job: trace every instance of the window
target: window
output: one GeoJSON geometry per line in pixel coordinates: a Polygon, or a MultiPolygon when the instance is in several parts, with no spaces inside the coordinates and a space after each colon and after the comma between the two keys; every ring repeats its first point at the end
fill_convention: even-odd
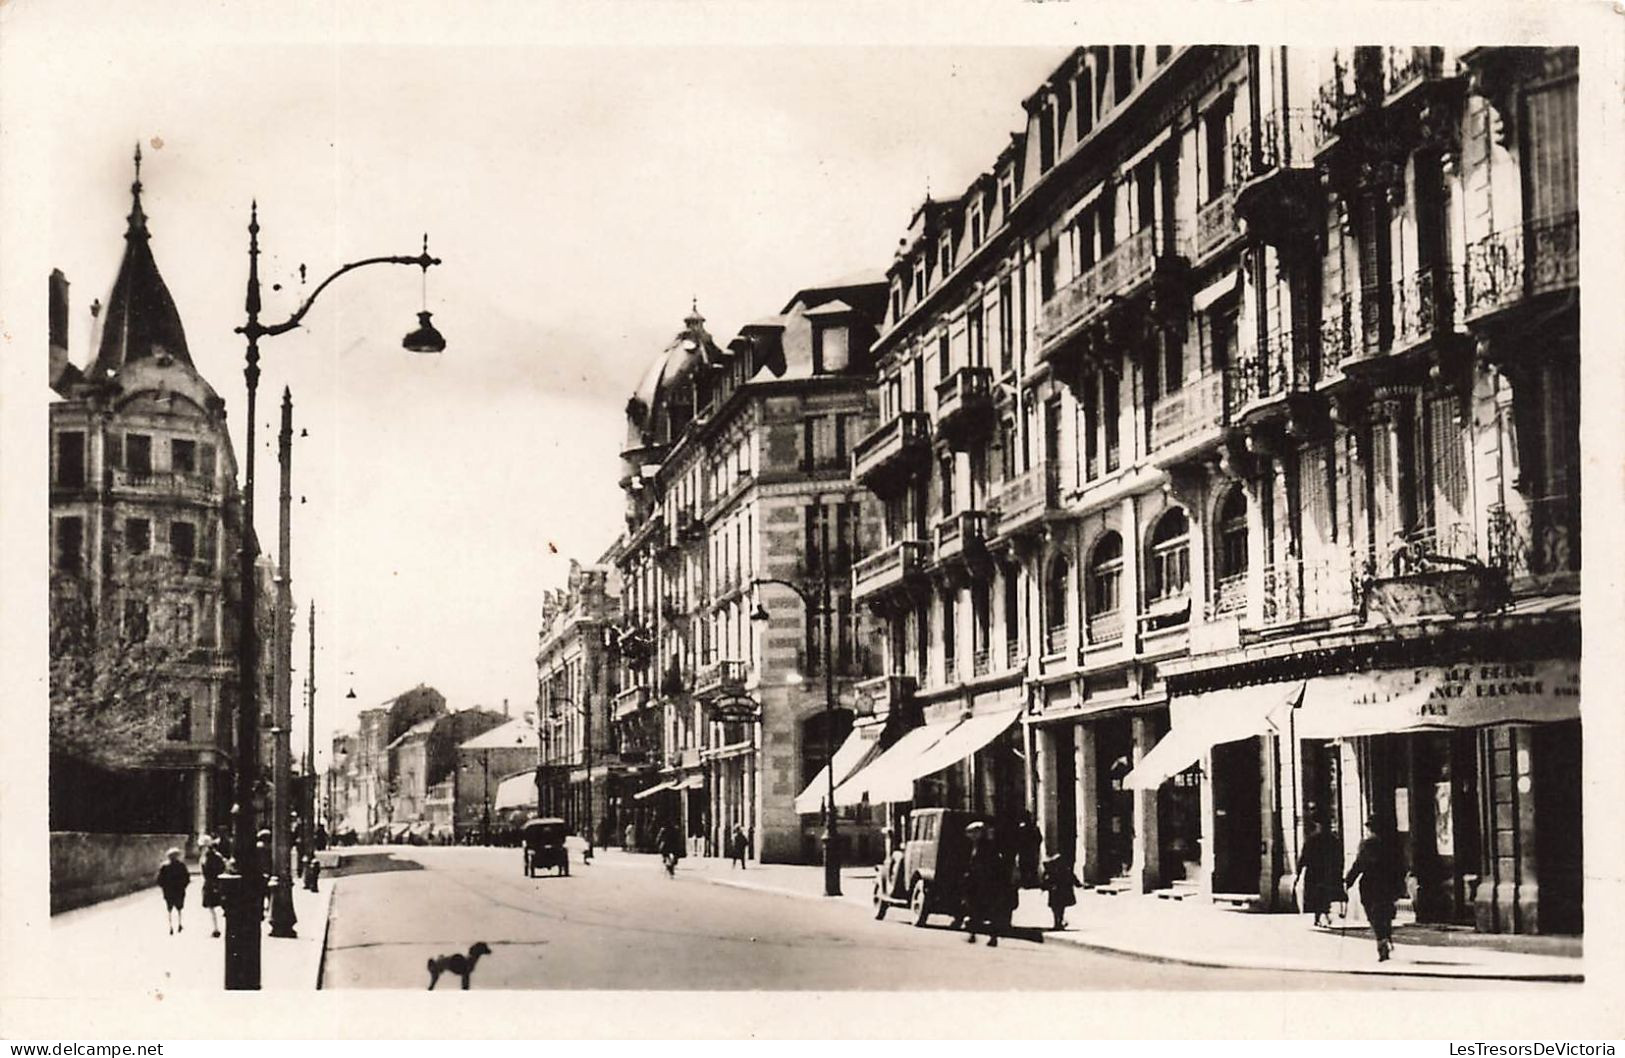
{"type": "Polygon", "coordinates": [[[941,514],[945,519],[955,513],[955,459],[952,452],[943,452],[939,458],[939,479],[941,498],[941,514]]]}
{"type": "Polygon", "coordinates": [[[1015,181],[1013,172],[1008,171],[1000,178],[1000,199],[1001,209],[1007,224],[1015,196],[1015,181]]]}
{"type": "Polygon", "coordinates": [[[1098,385],[1094,379],[1085,378],[1084,400],[1080,409],[1083,419],[1081,430],[1084,440],[1085,453],[1084,468],[1086,480],[1093,480],[1100,475],[1099,441],[1099,431],[1100,411],[1098,385]]]}
{"type": "Polygon", "coordinates": [[[991,592],[989,582],[984,578],[974,582],[971,587],[973,647],[973,667],[976,675],[982,675],[989,671],[991,663],[991,592]]]}
{"type": "Polygon", "coordinates": [[[841,464],[845,457],[844,443],[838,443],[838,436],[844,435],[844,424],[838,425],[840,417],[828,416],[808,416],[803,419],[803,439],[801,469],[807,471],[832,468],[841,464]]]}
{"type": "Polygon", "coordinates": [[[926,271],[924,259],[915,259],[913,272],[914,286],[914,298],[916,306],[924,300],[926,292],[926,271]]]}
{"type": "Polygon", "coordinates": [[[1040,277],[1041,299],[1047,302],[1053,297],[1057,289],[1059,260],[1059,243],[1052,242],[1040,251],[1040,277]]]}
{"type": "Polygon", "coordinates": [[[939,280],[946,277],[954,267],[952,231],[943,233],[940,239],[938,260],[939,266],[939,280]]]}
{"type": "Polygon", "coordinates": [[[813,333],[814,341],[814,372],[819,373],[838,372],[846,370],[849,365],[849,348],[847,327],[843,325],[832,325],[828,326],[816,326],[813,333]]]}
{"type": "Polygon", "coordinates": [[[1019,582],[1016,576],[1006,572],[1002,579],[1003,591],[1002,608],[1007,649],[1006,654],[1006,664],[1013,667],[1020,662],[1020,638],[1021,618],[1019,598],[1019,582]]]}
{"type": "Polygon", "coordinates": [[[1148,590],[1151,601],[1161,601],[1184,595],[1187,591],[1189,578],[1189,530],[1188,519],[1184,511],[1176,508],[1165,513],[1158,521],[1151,538],[1148,575],[1148,590]]]}
{"type": "Polygon", "coordinates": [[[1089,573],[1089,617],[1117,612],[1120,607],[1120,584],[1122,568],[1122,538],[1115,532],[1108,532],[1095,547],[1089,573]]]}
{"type": "Polygon", "coordinates": [[[952,363],[949,334],[945,328],[940,334],[938,340],[938,357],[939,381],[944,381],[952,374],[952,363]]]}
{"type": "Polygon", "coordinates": [[[971,207],[970,216],[971,245],[973,249],[981,245],[984,237],[983,210],[979,201],[971,207]]]}
{"type": "Polygon", "coordinates": [[[1000,282],[999,295],[999,368],[1001,374],[1008,374],[1013,368],[1014,332],[1014,304],[1012,294],[1012,283],[1008,277],[1000,282]]]}
{"type": "Polygon", "coordinates": [[[63,517],[56,520],[56,550],[54,568],[60,571],[70,573],[80,573],[83,569],[83,521],[78,517],[63,517]]]}
{"type": "Polygon", "coordinates": [[[57,436],[57,454],[56,483],[61,486],[71,488],[82,487],[85,483],[85,434],[78,431],[62,431],[57,436]]]}
{"type": "Polygon", "coordinates": [[[189,561],[196,557],[196,528],[190,522],[176,521],[170,524],[170,551],[173,556],[182,560],[189,561]]]}
{"type": "Polygon", "coordinates": [[[894,280],[891,287],[891,315],[894,323],[902,318],[904,310],[903,305],[903,291],[901,282],[894,280]]]}
{"type": "Polygon", "coordinates": [[[1229,157],[1230,130],[1233,104],[1230,97],[1225,97],[1208,110],[1203,119],[1205,181],[1204,179],[1205,201],[1211,201],[1223,193],[1229,181],[1230,170],[1229,157]]]}
{"type": "Polygon", "coordinates": [[[945,594],[942,598],[942,619],[941,638],[943,646],[943,670],[945,683],[957,682],[956,630],[957,618],[955,600],[953,594],[945,594]]]}
{"type": "Polygon", "coordinates": [[[971,366],[984,366],[986,362],[982,302],[976,301],[968,308],[966,320],[968,344],[969,348],[968,361],[971,366]]]}
{"type": "Polygon", "coordinates": [[[144,477],[152,475],[151,443],[152,437],[134,433],[125,435],[125,469],[134,477],[144,477]]]}
{"type": "Polygon", "coordinates": [[[127,644],[145,643],[149,633],[148,606],[145,600],[132,598],[124,600],[122,632],[124,640],[127,644]]]}
{"type": "Polygon", "coordinates": [[[1039,117],[1040,133],[1040,172],[1049,170],[1055,163],[1056,148],[1054,111],[1057,106],[1053,97],[1047,97],[1039,117]]]}
{"type": "Polygon", "coordinates": [[[1133,50],[1132,46],[1112,46],[1112,62],[1114,85],[1114,104],[1120,105],[1129,95],[1134,88],[1133,50]]]}
{"type": "Polygon", "coordinates": [[[1238,483],[1230,488],[1218,510],[1218,545],[1216,555],[1220,585],[1233,578],[1245,578],[1248,567],[1247,501],[1243,487],[1238,483]]]}
{"type": "Polygon", "coordinates": [[[199,593],[196,598],[196,612],[199,618],[197,641],[198,647],[213,648],[217,645],[216,618],[213,601],[207,594],[199,593]]]}
{"type": "Polygon", "coordinates": [[[1069,613],[1068,601],[1070,572],[1070,565],[1065,555],[1060,555],[1053,561],[1045,583],[1044,598],[1044,616],[1046,631],[1045,649],[1047,654],[1060,654],[1065,650],[1069,613]]]}
{"type": "Polygon", "coordinates": [[[151,547],[151,525],[149,519],[131,518],[126,520],[125,527],[125,539],[126,549],[132,554],[144,554],[149,552],[151,547]]]}
{"type": "Polygon", "coordinates": [[[1207,339],[1207,356],[1209,369],[1222,372],[1234,359],[1237,330],[1237,310],[1233,303],[1206,315],[1205,335],[1207,339]]]}
{"type": "Polygon", "coordinates": [[[197,445],[195,441],[188,439],[172,439],[170,444],[171,450],[171,470],[178,474],[194,474],[197,469],[197,445]]]}
{"type": "Polygon", "coordinates": [[[174,718],[173,723],[168,733],[168,740],[182,742],[190,741],[192,732],[191,702],[189,697],[183,693],[169,692],[166,696],[166,703],[174,718]]]}
{"type": "Polygon", "coordinates": [[[1007,481],[1014,479],[1019,472],[1016,426],[1014,419],[1006,418],[1001,424],[999,442],[1002,480],[1007,481]]]}
{"type": "Polygon", "coordinates": [[[1111,472],[1118,468],[1120,459],[1119,446],[1120,409],[1119,404],[1119,382],[1114,374],[1107,372],[1102,377],[1102,408],[1106,471],[1111,472]]]}
{"type": "Polygon", "coordinates": [[[175,604],[174,613],[173,640],[178,646],[189,647],[193,644],[194,636],[194,612],[190,602],[182,601],[175,604]]]}

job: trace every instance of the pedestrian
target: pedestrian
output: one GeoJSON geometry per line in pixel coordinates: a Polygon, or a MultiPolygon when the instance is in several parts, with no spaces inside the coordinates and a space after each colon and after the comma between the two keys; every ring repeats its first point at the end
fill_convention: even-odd
{"type": "Polygon", "coordinates": [[[971,843],[962,880],[963,920],[968,931],[967,942],[974,943],[979,932],[986,932],[989,946],[997,946],[1000,917],[1008,869],[997,847],[991,830],[986,823],[978,821],[967,825],[966,833],[971,843]]]}
{"type": "Polygon", "coordinates": [[[1045,860],[1041,883],[1047,894],[1047,901],[1052,913],[1054,930],[1059,931],[1066,929],[1065,910],[1076,904],[1075,890],[1083,884],[1076,879],[1072,862],[1059,854],[1053,854],[1045,860]]]}
{"type": "Polygon", "coordinates": [[[183,930],[182,915],[186,890],[192,877],[182,858],[182,849],[172,847],[166,851],[166,860],[159,866],[156,879],[163,896],[166,908],[166,921],[171,935],[183,930]]]}
{"type": "Polygon", "coordinates": [[[327,848],[329,840],[328,832],[323,824],[318,823],[315,833],[314,843],[316,851],[323,851],[327,848]]]}
{"type": "Polygon", "coordinates": [[[683,838],[670,823],[665,823],[658,831],[656,840],[657,850],[661,856],[663,865],[669,876],[674,877],[677,861],[681,859],[685,853],[683,838]]]}
{"type": "Polygon", "coordinates": [[[741,870],[746,869],[747,865],[746,860],[749,846],[748,837],[742,825],[736,823],[731,832],[729,843],[730,848],[731,866],[738,866],[741,870]]]}
{"type": "Polygon", "coordinates": [[[213,839],[206,835],[199,839],[201,850],[200,872],[202,877],[201,904],[209,912],[212,928],[211,936],[217,938],[221,936],[219,916],[222,903],[222,897],[219,879],[224,872],[226,864],[213,839]]]}
{"type": "Polygon", "coordinates": [[[1020,888],[1037,888],[1040,884],[1040,859],[1042,847],[1042,835],[1031,812],[1024,812],[1015,830],[1015,850],[1019,870],[1020,888]]]}
{"type": "Polygon", "coordinates": [[[1345,887],[1351,887],[1359,878],[1361,903],[1375,933],[1379,961],[1388,961],[1393,947],[1392,926],[1397,899],[1404,893],[1403,865],[1395,842],[1388,835],[1380,820],[1374,817],[1367,820],[1366,835],[1359,848],[1354,862],[1343,880],[1345,887]]]}
{"type": "Polygon", "coordinates": [[[624,850],[630,852],[636,850],[636,828],[634,823],[628,823],[625,828],[624,837],[624,850]]]}
{"type": "Polygon", "coordinates": [[[1308,834],[1300,853],[1296,885],[1299,896],[1300,911],[1312,913],[1314,926],[1331,926],[1331,903],[1346,903],[1347,895],[1341,883],[1342,868],[1341,843],[1337,836],[1329,832],[1325,822],[1317,817],[1310,821],[1308,834]]]}

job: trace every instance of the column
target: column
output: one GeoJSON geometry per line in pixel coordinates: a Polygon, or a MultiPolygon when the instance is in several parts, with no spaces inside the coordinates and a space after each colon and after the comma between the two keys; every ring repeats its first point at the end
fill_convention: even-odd
{"type": "Polygon", "coordinates": [[[193,772],[194,814],[192,830],[195,837],[209,832],[211,821],[211,769],[204,765],[193,772]]]}
{"type": "Polygon", "coordinates": [[[1213,883],[1215,860],[1216,822],[1213,769],[1211,747],[1204,751],[1200,759],[1201,776],[1200,789],[1201,862],[1199,884],[1202,893],[1210,899],[1214,891],[1213,883]]]}
{"type": "Polygon", "coordinates": [[[1087,884],[1105,881],[1099,859],[1099,846],[1098,763],[1095,728],[1087,722],[1076,725],[1074,746],[1076,783],[1075,801],[1077,844],[1074,860],[1080,871],[1079,880],[1087,884]]]}
{"type": "Polygon", "coordinates": [[[1055,757],[1057,741],[1051,727],[1030,728],[1033,748],[1036,754],[1037,773],[1030,802],[1037,809],[1038,823],[1043,833],[1047,835],[1057,833],[1059,829],[1058,817],[1059,799],[1056,783],[1057,766],[1055,757]]]}
{"type": "MultiPolygon", "coordinates": [[[[1131,876],[1137,881],[1141,892],[1150,892],[1160,886],[1160,843],[1157,824],[1157,790],[1137,790],[1133,794],[1133,827],[1131,876]]],[[[1136,767],[1158,740],[1149,714],[1141,713],[1132,718],[1133,762],[1136,767]]]]}
{"type": "MultiPolygon", "coordinates": [[[[1341,825],[1340,835],[1344,851],[1343,871],[1351,866],[1363,835],[1367,801],[1363,780],[1362,757],[1366,751],[1363,737],[1342,740],[1339,746],[1340,809],[1341,825]]],[[[1347,912],[1350,922],[1365,923],[1364,914],[1356,893],[1351,892],[1347,912]]]]}

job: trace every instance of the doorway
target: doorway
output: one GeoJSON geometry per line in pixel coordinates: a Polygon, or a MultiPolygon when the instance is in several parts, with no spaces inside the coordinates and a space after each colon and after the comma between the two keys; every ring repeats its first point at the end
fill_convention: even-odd
{"type": "Polygon", "coordinates": [[[1132,864],[1134,836],[1133,791],[1124,786],[1123,780],[1133,767],[1133,742],[1131,720],[1126,716],[1096,721],[1098,840],[1101,854],[1098,863],[1099,877],[1114,878],[1127,874],[1132,864]]]}
{"type": "Polygon", "coordinates": [[[1212,746],[1212,783],[1214,807],[1213,887],[1215,893],[1237,894],[1258,892],[1263,864],[1261,739],[1256,736],[1245,740],[1212,746]]]}

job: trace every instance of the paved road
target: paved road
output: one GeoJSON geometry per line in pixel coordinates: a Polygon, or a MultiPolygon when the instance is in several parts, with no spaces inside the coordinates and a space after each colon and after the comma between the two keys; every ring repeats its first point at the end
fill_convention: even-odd
{"type": "MultiPolygon", "coordinates": [[[[720,990],[759,989],[862,990],[1019,989],[1465,989],[1475,983],[1203,968],[1151,962],[1052,943],[1007,939],[996,949],[966,944],[964,935],[944,928],[914,929],[895,915],[880,923],[851,905],[716,885],[680,868],[676,880],[666,878],[654,858],[602,858],[594,867],[575,866],[572,877],[524,878],[514,849],[396,848],[365,855],[336,885],[323,988],[425,988],[427,959],[485,941],[493,951],[474,971],[473,988],[720,990]]],[[[458,987],[456,979],[442,978],[439,988],[458,987]]],[[[1520,985],[1487,982],[1497,990],[1520,985]]]]}

